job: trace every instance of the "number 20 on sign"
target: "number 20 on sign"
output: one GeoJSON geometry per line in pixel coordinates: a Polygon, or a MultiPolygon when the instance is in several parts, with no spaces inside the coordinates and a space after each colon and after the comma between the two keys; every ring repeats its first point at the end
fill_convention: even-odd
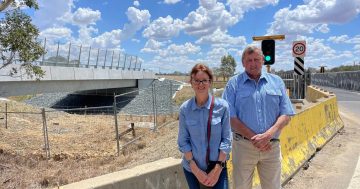
{"type": "Polygon", "coordinates": [[[292,53],[293,57],[303,57],[305,56],[306,48],[306,41],[294,41],[293,44],[292,53]]]}

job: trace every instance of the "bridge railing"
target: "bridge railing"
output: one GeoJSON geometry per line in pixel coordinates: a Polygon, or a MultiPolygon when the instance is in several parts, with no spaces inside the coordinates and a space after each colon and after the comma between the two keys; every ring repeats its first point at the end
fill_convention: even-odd
{"type": "MultiPolygon", "coordinates": [[[[70,43],[61,44],[60,42],[54,43],[47,42],[46,38],[45,40],[41,41],[46,52],[41,58],[33,63],[42,66],[61,66],[66,67],[103,68],[113,69],[132,70],[141,70],[142,64],[143,62],[138,56],[125,53],[119,49],[107,49],[95,48],[91,46],[88,46],[70,43]]],[[[17,54],[15,54],[14,63],[18,63],[19,59],[17,54]]],[[[4,64],[6,60],[4,60],[0,63],[4,64]]],[[[9,55],[9,53],[0,52],[6,54],[4,55],[9,55]]]]}
{"type": "Polygon", "coordinates": [[[360,91],[360,71],[347,71],[345,72],[335,72],[319,73],[315,73],[311,75],[312,77],[312,84],[317,85],[331,87],[340,88],[348,90],[360,91]]]}

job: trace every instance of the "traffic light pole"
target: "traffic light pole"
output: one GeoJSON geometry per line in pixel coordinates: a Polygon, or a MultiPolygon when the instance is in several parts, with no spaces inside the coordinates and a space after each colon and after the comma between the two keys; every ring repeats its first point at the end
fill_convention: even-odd
{"type": "Polygon", "coordinates": [[[271,66],[270,65],[266,65],[267,71],[267,73],[270,73],[271,69],[271,66]]]}

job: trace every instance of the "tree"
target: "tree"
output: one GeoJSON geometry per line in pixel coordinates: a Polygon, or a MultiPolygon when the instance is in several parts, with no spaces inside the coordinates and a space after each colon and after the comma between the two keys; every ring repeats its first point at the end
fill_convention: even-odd
{"type": "Polygon", "coordinates": [[[226,78],[226,80],[230,77],[234,75],[236,68],[236,62],[234,58],[230,55],[224,55],[221,59],[221,63],[220,68],[221,76],[222,74],[224,81],[226,78]]]}
{"type": "MultiPolygon", "coordinates": [[[[37,38],[39,34],[39,30],[31,22],[31,18],[20,10],[19,6],[27,6],[31,8],[38,9],[38,5],[36,0],[25,0],[21,1],[9,0],[2,0],[0,4],[0,10],[1,12],[5,11],[5,16],[0,21],[0,55],[3,63],[0,67],[0,69],[12,64],[16,61],[20,62],[20,66],[19,69],[24,69],[26,74],[31,77],[35,76],[37,80],[38,79],[44,76],[44,71],[40,67],[33,64],[33,62],[37,60],[45,53],[44,49],[38,41],[37,38]]],[[[15,67],[13,67],[8,75],[13,76],[20,71],[15,67]]]]}

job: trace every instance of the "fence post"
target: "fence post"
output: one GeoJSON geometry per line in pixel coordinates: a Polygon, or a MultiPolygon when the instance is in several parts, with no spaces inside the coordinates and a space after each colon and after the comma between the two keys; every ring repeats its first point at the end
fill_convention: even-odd
{"type": "Polygon", "coordinates": [[[82,45],[80,45],[80,48],[78,60],[78,67],[80,67],[81,54],[82,50],[82,45]]]}
{"type": "Polygon", "coordinates": [[[97,68],[98,64],[99,55],[100,51],[100,49],[98,49],[97,57],[96,62],[95,68],[97,68]]]}
{"type": "Polygon", "coordinates": [[[87,65],[87,69],[89,66],[90,61],[91,49],[91,45],[89,48],[88,58],[87,65]]]}
{"type": "Polygon", "coordinates": [[[45,110],[44,108],[40,109],[42,110],[43,128],[44,142],[45,146],[45,150],[47,159],[50,159],[50,150],[48,138],[48,133],[46,119],[45,110]]]}
{"type": "Polygon", "coordinates": [[[119,157],[120,153],[120,148],[119,139],[118,126],[117,115],[116,100],[116,96],[114,92],[113,112],[114,112],[115,126],[116,139],[117,143],[117,154],[119,157]]]}
{"type": "Polygon", "coordinates": [[[130,63],[128,69],[129,71],[131,68],[132,60],[133,56],[130,56],[130,63]]]}
{"type": "Polygon", "coordinates": [[[156,102],[155,87],[155,83],[153,83],[152,85],[152,89],[153,105],[153,112],[154,126],[153,131],[154,131],[156,130],[157,118],[156,106],[156,102]]]}
{"type": "Polygon", "coordinates": [[[171,80],[170,82],[170,107],[171,119],[173,116],[173,112],[172,99],[173,91],[172,93],[173,84],[171,80]]]}
{"type": "Polygon", "coordinates": [[[103,67],[104,69],[106,65],[107,52],[107,48],[105,51],[105,55],[103,67]]]}
{"type": "Polygon", "coordinates": [[[114,51],[113,49],[112,56],[110,69],[112,69],[113,65],[114,51]]]}
{"type": "Polygon", "coordinates": [[[118,63],[116,69],[118,69],[120,64],[121,56],[121,51],[119,52],[119,56],[118,63]]]}
{"type": "Polygon", "coordinates": [[[136,136],[135,132],[134,123],[131,123],[132,134],[134,138],[136,136]]]}
{"type": "Polygon", "coordinates": [[[7,125],[7,108],[8,106],[7,105],[9,104],[5,103],[5,128],[7,129],[8,128],[7,125]]]}
{"type": "Polygon", "coordinates": [[[66,58],[68,59],[67,62],[68,60],[67,64],[71,63],[70,62],[70,55],[71,47],[71,43],[69,43],[68,57],[66,58]]]}
{"type": "Polygon", "coordinates": [[[125,54],[124,65],[123,66],[123,70],[125,70],[126,63],[127,55],[128,54],[125,54]]]}

